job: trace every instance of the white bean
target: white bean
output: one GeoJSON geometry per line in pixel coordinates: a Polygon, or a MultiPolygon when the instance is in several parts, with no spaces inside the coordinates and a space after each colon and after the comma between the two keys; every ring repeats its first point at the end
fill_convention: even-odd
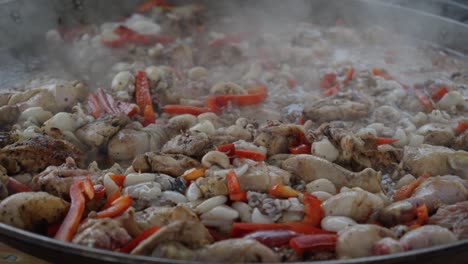
{"type": "Polygon", "coordinates": [[[326,179],[317,179],[307,184],[306,187],[307,192],[312,193],[312,192],[321,191],[326,192],[333,195],[336,194],[336,188],[335,186],[330,180],[326,179]]]}
{"type": "Polygon", "coordinates": [[[424,136],[412,133],[412,134],[409,135],[409,141],[408,145],[411,146],[418,146],[422,144],[423,144],[424,140],[424,136]]]}
{"type": "Polygon", "coordinates": [[[407,174],[400,179],[399,179],[395,186],[395,189],[399,189],[404,186],[409,184],[416,180],[416,179],[413,175],[409,174],[407,174]]]}
{"type": "Polygon", "coordinates": [[[463,95],[456,91],[450,91],[442,97],[438,103],[437,103],[440,109],[448,111],[463,103],[464,99],[463,95]]]}
{"type": "Polygon", "coordinates": [[[51,112],[47,111],[46,111],[41,107],[31,107],[24,110],[19,117],[19,121],[26,121],[30,119],[34,119],[38,124],[39,125],[43,123],[49,119],[53,116],[51,112]]]}
{"type": "Polygon", "coordinates": [[[107,195],[110,195],[116,192],[120,187],[109,177],[112,175],[114,175],[114,173],[108,173],[104,175],[103,182],[105,189],[107,195]]]}
{"type": "Polygon", "coordinates": [[[173,191],[166,191],[162,192],[162,197],[166,199],[171,201],[176,204],[183,203],[187,202],[187,198],[183,195],[177,192],[173,191]]]}
{"type": "Polygon", "coordinates": [[[323,202],[327,200],[333,196],[333,195],[327,192],[321,191],[317,191],[310,193],[312,194],[318,198],[319,200],[323,202]]]}
{"type": "Polygon", "coordinates": [[[329,231],[336,232],[338,232],[345,229],[349,227],[357,224],[354,220],[348,217],[340,216],[327,216],[322,219],[321,224],[322,229],[329,231]]]}
{"type": "Polygon", "coordinates": [[[227,199],[227,197],[222,195],[218,195],[220,196],[215,196],[206,200],[197,206],[195,209],[197,213],[202,214],[210,210],[215,207],[226,203],[227,199]]]}
{"type": "Polygon", "coordinates": [[[122,71],[118,73],[117,73],[114,77],[111,84],[111,88],[116,91],[122,91],[126,89],[129,85],[134,83],[134,78],[132,74],[128,71],[122,71]]]}
{"type": "Polygon", "coordinates": [[[201,198],[202,196],[202,195],[201,191],[196,183],[191,183],[187,189],[186,194],[187,199],[192,202],[197,200],[201,198]]]}
{"type": "Polygon", "coordinates": [[[199,66],[191,68],[188,72],[188,75],[191,80],[198,80],[206,76],[208,72],[207,72],[206,68],[199,66]]]}
{"type": "Polygon", "coordinates": [[[258,208],[254,208],[252,214],[251,219],[253,223],[273,223],[274,221],[269,217],[264,215],[260,212],[258,208]]]}
{"type": "Polygon", "coordinates": [[[50,133],[52,128],[57,128],[61,130],[62,131],[71,131],[71,132],[75,131],[76,127],[75,125],[75,121],[71,113],[59,112],[51,118],[44,123],[45,132],[50,133]]]}
{"type": "Polygon", "coordinates": [[[207,120],[202,120],[204,121],[199,122],[189,129],[189,131],[200,132],[202,132],[210,136],[214,135],[216,131],[214,126],[211,121],[207,120]]]}
{"type": "Polygon", "coordinates": [[[394,142],[393,145],[397,147],[402,147],[408,144],[408,139],[404,130],[400,128],[398,128],[395,133],[393,137],[396,139],[398,139],[398,141],[394,142]]]}
{"type": "Polygon", "coordinates": [[[239,214],[240,218],[242,222],[251,222],[251,218],[252,212],[251,207],[247,204],[243,202],[235,202],[231,205],[239,214]]]}
{"type": "Polygon", "coordinates": [[[324,139],[324,140],[318,142],[314,142],[312,145],[313,154],[320,157],[324,158],[332,162],[336,160],[339,156],[339,152],[336,148],[328,139],[324,139]]]}
{"type": "Polygon", "coordinates": [[[125,187],[138,184],[140,183],[154,181],[156,177],[156,175],[151,173],[131,173],[126,176],[124,181],[123,183],[124,187],[125,187]]]}
{"type": "Polygon", "coordinates": [[[239,213],[237,211],[226,205],[219,205],[221,206],[217,206],[205,213],[200,216],[201,219],[212,220],[225,220],[223,221],[233,220],[239,217],[239,213]]]}

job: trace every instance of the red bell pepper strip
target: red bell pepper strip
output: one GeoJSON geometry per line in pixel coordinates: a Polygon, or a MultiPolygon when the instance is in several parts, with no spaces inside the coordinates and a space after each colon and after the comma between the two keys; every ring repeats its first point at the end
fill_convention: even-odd
{"type": "Polygon", "coordinates": [[[321,205],[322,202],[315,196],[311,194],[306,192],[305,194],[304,192],[304,217],[303,222],[311,225],[316,227],[320,225],[321,221],[324,216],[324,213],[322,208],[321,205]]]}
{"type": "Polygon", "coordinates": [[[198,116],[199,115],[203,113],[210,112],[212,111],[209,108],[201,107],[186,105],[164,105],[163,109],[165,113],[178,115],[181,114],[190,114],[198,116]]]}
{"type": "Polygon", "coordinates": [[[170,8],[173,6],[163,0],[149,0],[144,2],[137,7],[137,11],[141,13],[145,12],[149,10],[153,7],[155,6],[159,6],[165,8],[170,8]]]}
{"type": "Polygon", "coordinates": [[[290,230],[298,233],[305,234],[333,234],[333,232],[328,231],[318,228],[306,223],[302,222],[297,222],[275,223],[270,224],[250,223],[241,223],[237,222],[233,224],[231,230],[231,237],[242,237],[250,233],[258,231],[273,230],[290,230]]]}
{"type": "Polygon", "coordinates": [[[433,110],[433,106],[429,99],[421,90],[417,89],[414,90],[416,96],[421,104],[425,106],[427,110],[431,111],[433,110]]]}
{"type": "Polygon", "coordinates": [[[233,33],[227,34],[222,38],[216,39],[210,43],[207,45],[211,48],[218,48],[228,44],[237,44],[252,37],[256,35],[254,32],[236,32],[238,33],[233,33]]]}
{"type": "Polygon", "coordinates": [[[230,156],[234,155],[235,149],[235,145],[231,143],[230,144],[226,144],[218,146],[217,145],[217,150],[221,152],[223,152],[227,155],[230,156]]]}
{"type": "Polygon", "coordinates": [[[320,87],[324,89],[329,89],[336,85],[336,83],[337,75],[334,73],[326,73],[322,78],[320,81],[320,87]]]}
{"type": "Polygon", "coordinates": [[[84,179],[73,183],[70,188],[70,192],[71,204],[68,212],[62,224],[56,234],[54,238],[66,242],[71,241],[77,229],[83,215],[85,208],[85,204],[86,200],[91,200],[94,196],[94,188],[92,184],[90,179],[84,179]]]}
{"type": "Polygon", "coordinates": [[[468,122],[462,121],[458,121],[458,124],[456,129],[455,130],[456,133],[459,134],[463,133],[464,131],[468,129],[468,122]]]}
{"type": "Polygon", "coordinates": [[[247,238],[254,239],[263,244],[269,247],[281,247],[289,244],[289,241],[293,238],[300,235],[300,234],[290,230],[283,230],[279,229],[281,230],[265,230],[253,232],[245,236],[244,238],[247,238]]]}
{"type": "Polygon", "coordinates": [[[426,205],[427,204],[422,204],[416,208],[416,214],[417,218],[414,220],[407,223],[407,227],[408,226],[412,229],[418,228],[419,227],[427,223],[429,217],[428,214],[428,209],[426,205]]]}
{"type": "Polygon", "coordinates": [[[375,141],[377,145],[380,145],[391,144],[398,141],[398,139],[390,138],[378,137],[374,139],[376,140],[375,141]]]}
{"type": "Polygon", "coordinates": [[[444,95],[448,93],[448,89],[444,86],[445,87],[442,87],[431,96],[432,99],[435,100],[440,100],[444,95]]]}
{"type": "Polygon", "coordinates": [[[140,233],[140,234],[126,245],[118,250],[118,252],[129,253],[135,248],[143,241],[155,233],[161,228],[157,226],[155,226],[150,228],[149,228],[140,233]]]}
{"type": "Polygon", "coordinates": [[[184,173],[182,176],[185,180],[189,181],[193,180],[192,181],[204,176],[205,176],[205,171],[206,173],[207,168],[203,168],[197,169],[194,168],[184,173]]]}
{"type": "Polygon", "coordinates": [[[229,195],[231,200],[234,201],[245,201],[247,197],[246,196],[246,192],[241,190],[239,181],[235,172],[232,168],[226,175],[226,180],[228,188],[229,195]]]}
{"type": "Polygon", "coordinates": [[[335,234],[315,234],[313,235],[304,235],[295,237],[290,240],[290,246],[295,250],[297,254],[301,254],[306,251],[334,251],[336,247],[337,235],[335,234]]]}
{"type": "Polygon", "coordinates": [[[97,218],[115,217],[116,216],[120,215],[128,209],[132,204],[132,197],[129,195],[123,195],[118,198],[112,202],[111,206],[98,212],[97,214],[97,218]]]}
{"type": "Polygon", "coordinates": [[[332,96],[338,93],[340,89],[340,84],[338,83],[336,84],[332,87],[322,92],[322,95],[327,97],[332,96]]]}
{"type": "Polygon", "coordinates": [[[266,155],[263,153],[255,151],[243,149],[235,149],[234,151],[234,155],[241,158],[245,158],[257,161],[263,161],[266,159],[266,155]]]}
{"type": "Polygon", "coordinates": [[[298,197],[300,193],[290,187],[280,184],[274,184],[269,190],[269,194],[272,196],[280,198],[287,198],[298,197]]]}
{"type": "Polygon", "coordinates": [[[229,102],[235,105],[240,106],[246,106],[259,104],[263,102],[267,97],[267,88],[262,85],[248,90],[248,94],[243,94],[241,95],[233,94],[214,96],[207,97],[207,104],[208,108],[214,112],[219,112],[220,109],[228,104],[229,102]]]}
{"type": "Polygon", "coordinates": [[[144,71],[138,71],[136,75],[135,84],[135,96],[136,102],[140,109],[142,115],[144,116],[143,125],[147,125],[155,122],[156,118],[153,110],[152,103],[152,98],[151,100],[149,81],[144,71]]]}
{"type": "Polygon", "coordinates": [[[103,207],[103,211],[104,210],[110,207],[114,201],[120,197],[121,193],[121,189],[120,188],[113,193],[107,196],[106,202],[103,207]]]}
{"type": "Polygon", "coordinates": [[[126,175],[116,174],[114,174],[109,176],[112,181],[114,181],[115,184],[121,188],[123,187],[123,184],[126,178],[126,175]]]}
{"type": "Polygon", "coordinates": [[[300,144],[300,145],[293,147],[289,147],[289,152],[290,150],[291,154],[311,154],[311,145],[309,144],[300,144]]]}
{"type": "Polygon", "coordinates": [[[407,185],[403,186],[395,192],[394,197],[393,195],[393,200],[396,201],[405,200],[403,199],[409,198],[417,187],[428,178],[430,177],[430,173],[426,173],[411,183],[407,185]]]}
{"type": "Polygon", "coordinates": [[[33,190],[28,186],[22,183],[11,177],[8,178],[7,187],[8,191],[13,193],[26,192],[32,192],[33,190]]]}
{"type": "Polygon", "coordinates": [[[287,80],[287,84],[289,88],[293,88],[296,87],[297,83],[297,82],[296,80],[292,78],[288,78],[287,80]]]}
{"type": "Polygon", "coordinates": [[[342,83],[343,85],[347,85],[352,79],[354,74],[354,68],[352,67],[350,67],[347,72],[344,79],[343,79],[342,83]]]}
{"type": "Polygon", "coordinates": [[[103,185],[99,184],[98,184],[93,186],[95,195],[94,196],[95,199],[100,199],[104,197],[106,188],[103,185]]]}
{"type": "Polygon", "coordinates": [[[94,94],[90,94],[88,97],[88,104],[92,114],[94,118],[99,118],[104,112],[104,111],[100,105],[100,103],[98,97],[94,94]]]}

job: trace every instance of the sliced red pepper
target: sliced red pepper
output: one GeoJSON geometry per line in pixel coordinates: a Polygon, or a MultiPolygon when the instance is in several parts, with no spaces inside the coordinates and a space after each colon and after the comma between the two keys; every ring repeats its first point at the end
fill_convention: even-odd
{"type": "Polygon", "coordinates": [[[226,36],[222,38],[216,39],[209,44],[208,46],[211,48],[218,48],[228,44],[237,44],[254,36],[255,36],[255,32],[236,32],[238,33],[234,33],[226,34],[226,36]]]}
{"type": "Polygon", "coordinates": [[[333,232],[327,231],[316,227],[308,223],[304,222],[287,222],[283,224],[289,228],[287,229],[294,231],[298,233],[307,234],[331,234],[335,232],[333,232]]]}
{"type": "Polygon", "coordinates": [[[311,145],[309,144],[301,144],[295,147],[289,147],[289,150],[291,154],[311,154],[311,145]]]}
{"type": "Polygon", "coordinates": [[[429,99],[421,90],[417,89],[414,90],[416,96],[421,104],[425,106],[427,110],[431,111],[433,110],[433,106],[429,99]]]}
{"type": "Polygon", "coordinates": [[[266,155],[263,153],[255,151],[243,149],[235,149],[234,151],[234,155],[241,158],[245,158],[257,161],[263,161],[266,159],[266,155]]]}
{"type": "Polygon", "coordinates": [[[335,234],[316,234],[314,235],[304,235],[295,237],[290,240],[290,246],[295,250],[297,254],[301,254],[306,251],[334,251],[336,247],[337,235],[335,234]]]}
{"type": "Polygon", "coordinates": [[[298,197],[300,193],[292,188],[291,187],[280,184],[274,184],[269,190],[269,194],[272,196],[280,198],[287,198],[298,197]]]}
{"type": "Polygon", "coordinates": [[[427,204],[422,204],[416,208],[416,214],[417,218],[415,220],[411,221],[407,224],[411,229],[414,229],[419,227],[422,226],[427,223],[429,217],[428,214],[428,209],[426,205],[427,204]]]}
{"type": "Polygon", "coordinates": [[[352,67],[350,67],[347,72],[344,79],[343,79],[342,83],[343,85],[347,85],[352,79],[354,74],[354,68],[352,67]]]}
{"type": "Polygon", "coordinates": [[[279,229],[281,230],[267,230],[257,231],[250,233],[243,238],[247,238],[254,239],[263,244],[269,247],[281,247],[289,244],[289,241],[293,238],[300,235],[300,234],[290,230],[283,230],[279,229]]]}
{"type": "Polygon", "coordinates": [[[128,41],[129,40],[125,37],[119,37],[118,39],[110,40],[102,39],[101,42],[104,46],[111,48],[119,48],[125,45],[128,41]]]}
{"type": "Polygon", "coordinates": [[[220,109],[225,106],[230,102],[235,105],[240,106],[246,106],[259,104],[263,102],[267,97],[267,88],[261,85],[259,86],[248,90],[248,94],[237,95],[237,94],[220,95],[218,96],[211,96],[207,98],[207,104],[208,108],[214,112],[219,112],[220,109]]]}
{"type": "Polygon", "coordinates": [[[235,149],[235,145],[231,143],[230,144],[226,144],[218,146],[217,145],[217,150],[221,152],[223,152],[227,155],[230,156],[234,155],[235,149]]]}
{"type": "Polygon", "coordinates": [[[114,174],[109,176],[111,180],[113,180],[115,184],[121,188],[123,187],[123,184],[126,178],[126,175],[116,174],[114,174]]]}
{"type": "Polygon", "coordinates": [[[116,199],[120,197],[121,193],[120,187],[118,190],[117,190],[113,193],[107,196],[107,198],[106,202],[103,207],[103,209],[105,209],[109,208],[116,199]]]}
{"type": "Polygon", "coordinates": [[[296,80],[292,78],[288,78],[287,80],[287,84],[289,88],[293,88],[296,87],[297,83],[297,82],[296,80]]]}
{"type": "Polygon", "coordinates": [[[207,168],[203,168],[197,169],[193,168],[195,169],[192,169],[183,174],[182,177],[184,177],[184,179],[188,181],[191,180],[195,180],[201,177],[205,176],[205,171],[206,173],[207,168]]]}
{"type": "Polygon", "coordinates": [[[403,186],[394,193],[393,199],[394,201],[398,201],[403,200],[409,198],[417,187],[428,178],[430,177],[430,173],[426,173],[411,183],[407,185],[403,186]]]}
{"type": "Polygon", "coordinates": [[[145,126],[152,123],[155,123],[156,117],[153,109],[151,96],[150,91],[149,81],[144,71],[138,71],[136,75],[135,84],[135,96],[136,102],[142,112],[140,113],[143,115],[144,119],[142,123],[145,126]]]}
{"type": "Polygon", "coordinates": [[[7,187],[8,191],[13,193],[26,192],[32,192],[33,190],[28,186],[22,183],[11,177],[8,178],[7,187]]]}
{"type": "Polygon", "coordinates": [[[118,250],[119,252],[128,253],[129,253],[134,249],[143,241],[155,233],[161,228],[157,226],[155,226],[150,228],[149,228],[140,233],[140,234],[126,245],[118,250]]]}
{"type": "Polygon", "coordinates": [[[241,190],[239,181],[235,172],[232,168],[226,175],[226,180],[228,188],[229,195],[231,200],[234,201],[246,201],[246,194],[247,193],[242,190],[241,190]]]}
{"type": "Polygon", "coordinates": [[[306,192],[305,194],[304,192],[304,217],[303,222],[311,225],[316,227],[320,225],[321,221],[324,216],[324,213],[322,208],[321,205],[322,202],[315,196],[311,194],[306,192]]]}
{"type": "Polygon", "coordinates": [[[398,141],[398,139],[390,138],[379,137],[375,138],[375,141],[377,145],[391,144],[398,141]]]}
{"type": "Polygon", "coordinates": [[[94,118],[99,118],[104,112],[104,111],[100,105],[98,97],[94,94],[90,94],[88,97],[88,105],[92,114],[94,118]]]}
{"type": "Polygon", "coordinates": [[[97,218],[115,217],[120,215],[128,209],[132,204],[132,197],[129,195],[122,195],[114,201],[112,202],[111,206],[97,213],[97,218]]]}
{"type": "Polygon", "coordinates": [[[444,95],[448,93],[448,89],[444,86],[445,87],[442,87],[437,91],[433,94],[431,98],[434,100],[440,100],[444,95]]]}
{"type": "Polygon", "coordinates": [[[340,85],[338,82],[337,84],[330,88],[322,92],[322,95],[327,97],[332,96],[338,93],[340,89],[340,85]]]}
{"type": "Polygon", "coordinates": [[[203,113],[210,112],[212,111],[209,108],[201,107],[186,105],[165,105],[163,108],[164,112],[170,114],[178,115],[183,114],[190,114],[198,116],[199,115],[203,113]]]}
{"type": "Polygon", "coordinates": [[[461,134],[462,133],[466,130],[468,129],[468,122],[462,121],[458,121],[458,124],[456,129],[455,130],[457,134],[461,134]]]}
{"type": "Polygon", "coordinates": [[[116,106],[114,106],[115,102],[111,95],[106,94],[102,88],[99,88],[97,92],[97,98],[98,98],[101,105],[106,112],[113,115],[117,115],[119,111],[118,110],[116,106]]]}
{"type": "Polygon", "coordinates": [[[381,70],[377,68],[373,68],[372,71],[373,74],[377,76],[379,76],[386,80],[395,80],[385,71],[381,70]]]}
{"type": "Polygon", "coordinates": [[[324,89],[329,89],[336,85],[336,83],[337,75],[334,73],[326,73],[322,78],[320,81],[320,87],[324,89]]]}
{"type": "Polygon", "coordinates": [[[98,185],[94,185],[94,194],[95,192],[94,198],[96,199],[100,199],[104,197],[106,188],[102,185],[100,184],[96,184],[98,185]]]}
{"type": "Polygon", "coordinates": [[[94,196],[94,188],[92,184],[90,179],[82,179],[84,180],[77,181],[72,184],[70,188],[70,192],[71,204],[68,212],[62,224],[56,234],[55,239],[61,240],[66,242],[71,241],[77,229],[83,215],[85,208],[85,204],[86,200],[91,200],[94,196]]]}
{"type": "Polygon", "coordinates": [[[153,7],[155,6],[159,6],[165,8],[170,8],[173,6],[163,0],[149,0],[144,2],[137,7],[137,11],[141,13],[145,12],[149,10],[153,7]]]}

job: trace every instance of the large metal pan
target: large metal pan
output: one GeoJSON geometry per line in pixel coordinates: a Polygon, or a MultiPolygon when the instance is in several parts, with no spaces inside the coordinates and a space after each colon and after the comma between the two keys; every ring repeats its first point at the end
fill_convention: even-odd
{"type": "MultiPolygon", "coordinates": [[[[0,0],[0,75],[0,88],[20,82],[28,78],[32,72],[37,71],[36,64],[40,64],[41,41],[46,30],[57,27],[58,23],[67,24],[86,22],[96,22],[112,19],[130,13],[139,1],[80,0],[38,0],[34,1],[22,0],[0,0]]],[[[429,42],[468,55],[468,26],[461,23],[426,13],[370,0],[355,0],[343,1],[318,0],[305,2],[309,8],[295,8],[296,1],[275,1],[275,5],[270,1],[207,1],[210,9],[217,10],[222,4],[224,12],[229,5],[241,8],[247,14],[261,11],[275,14],[277,19],[286,12],[294,14],[298,19],[327,24],[334,22],[338,18],[343,18],[348,24],[358,27],[377,24],[391,29],[398,33],[429,42]]],[[[0,223],[0,241],[27,253],[52,262],[69,263],[181,263],[181,261],[124,254],[91,248],[59,241],[14,228],[0,223]]],[[[326,263],[423,263],[427,264],[444,263],[468,263],[468,239],[458,242],[420,250],[416,250],[392,255],[339,261],[331,261],[326,263]]]]}

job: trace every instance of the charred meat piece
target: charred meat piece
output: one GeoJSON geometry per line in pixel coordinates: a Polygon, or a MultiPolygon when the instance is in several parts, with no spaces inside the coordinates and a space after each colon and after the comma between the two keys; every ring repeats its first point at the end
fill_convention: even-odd
{"type": "Polygon", "coordinates": [[[201,166],[200,165],[200,162],[192,158],[179,154],[162,154],[154,152],[150,152],[143,154],[139,155],[133,160],[132,166],[135,171],[142,172],[154,172],[166,174],[175,177],[182,175],[186,170],[201,166]]]}
{"type": "Polygon", "coordinates": [[[74,145],[62,140],[57,140],[48,136],[37,136],[5,147],[0,150],[0,165],[6,168],[9,174],[30,173],[40,172],[49,166],[57,166],[63,164],[68,157],[73,158],[79,166],[82,161],[82,154],[74,145]]]}

